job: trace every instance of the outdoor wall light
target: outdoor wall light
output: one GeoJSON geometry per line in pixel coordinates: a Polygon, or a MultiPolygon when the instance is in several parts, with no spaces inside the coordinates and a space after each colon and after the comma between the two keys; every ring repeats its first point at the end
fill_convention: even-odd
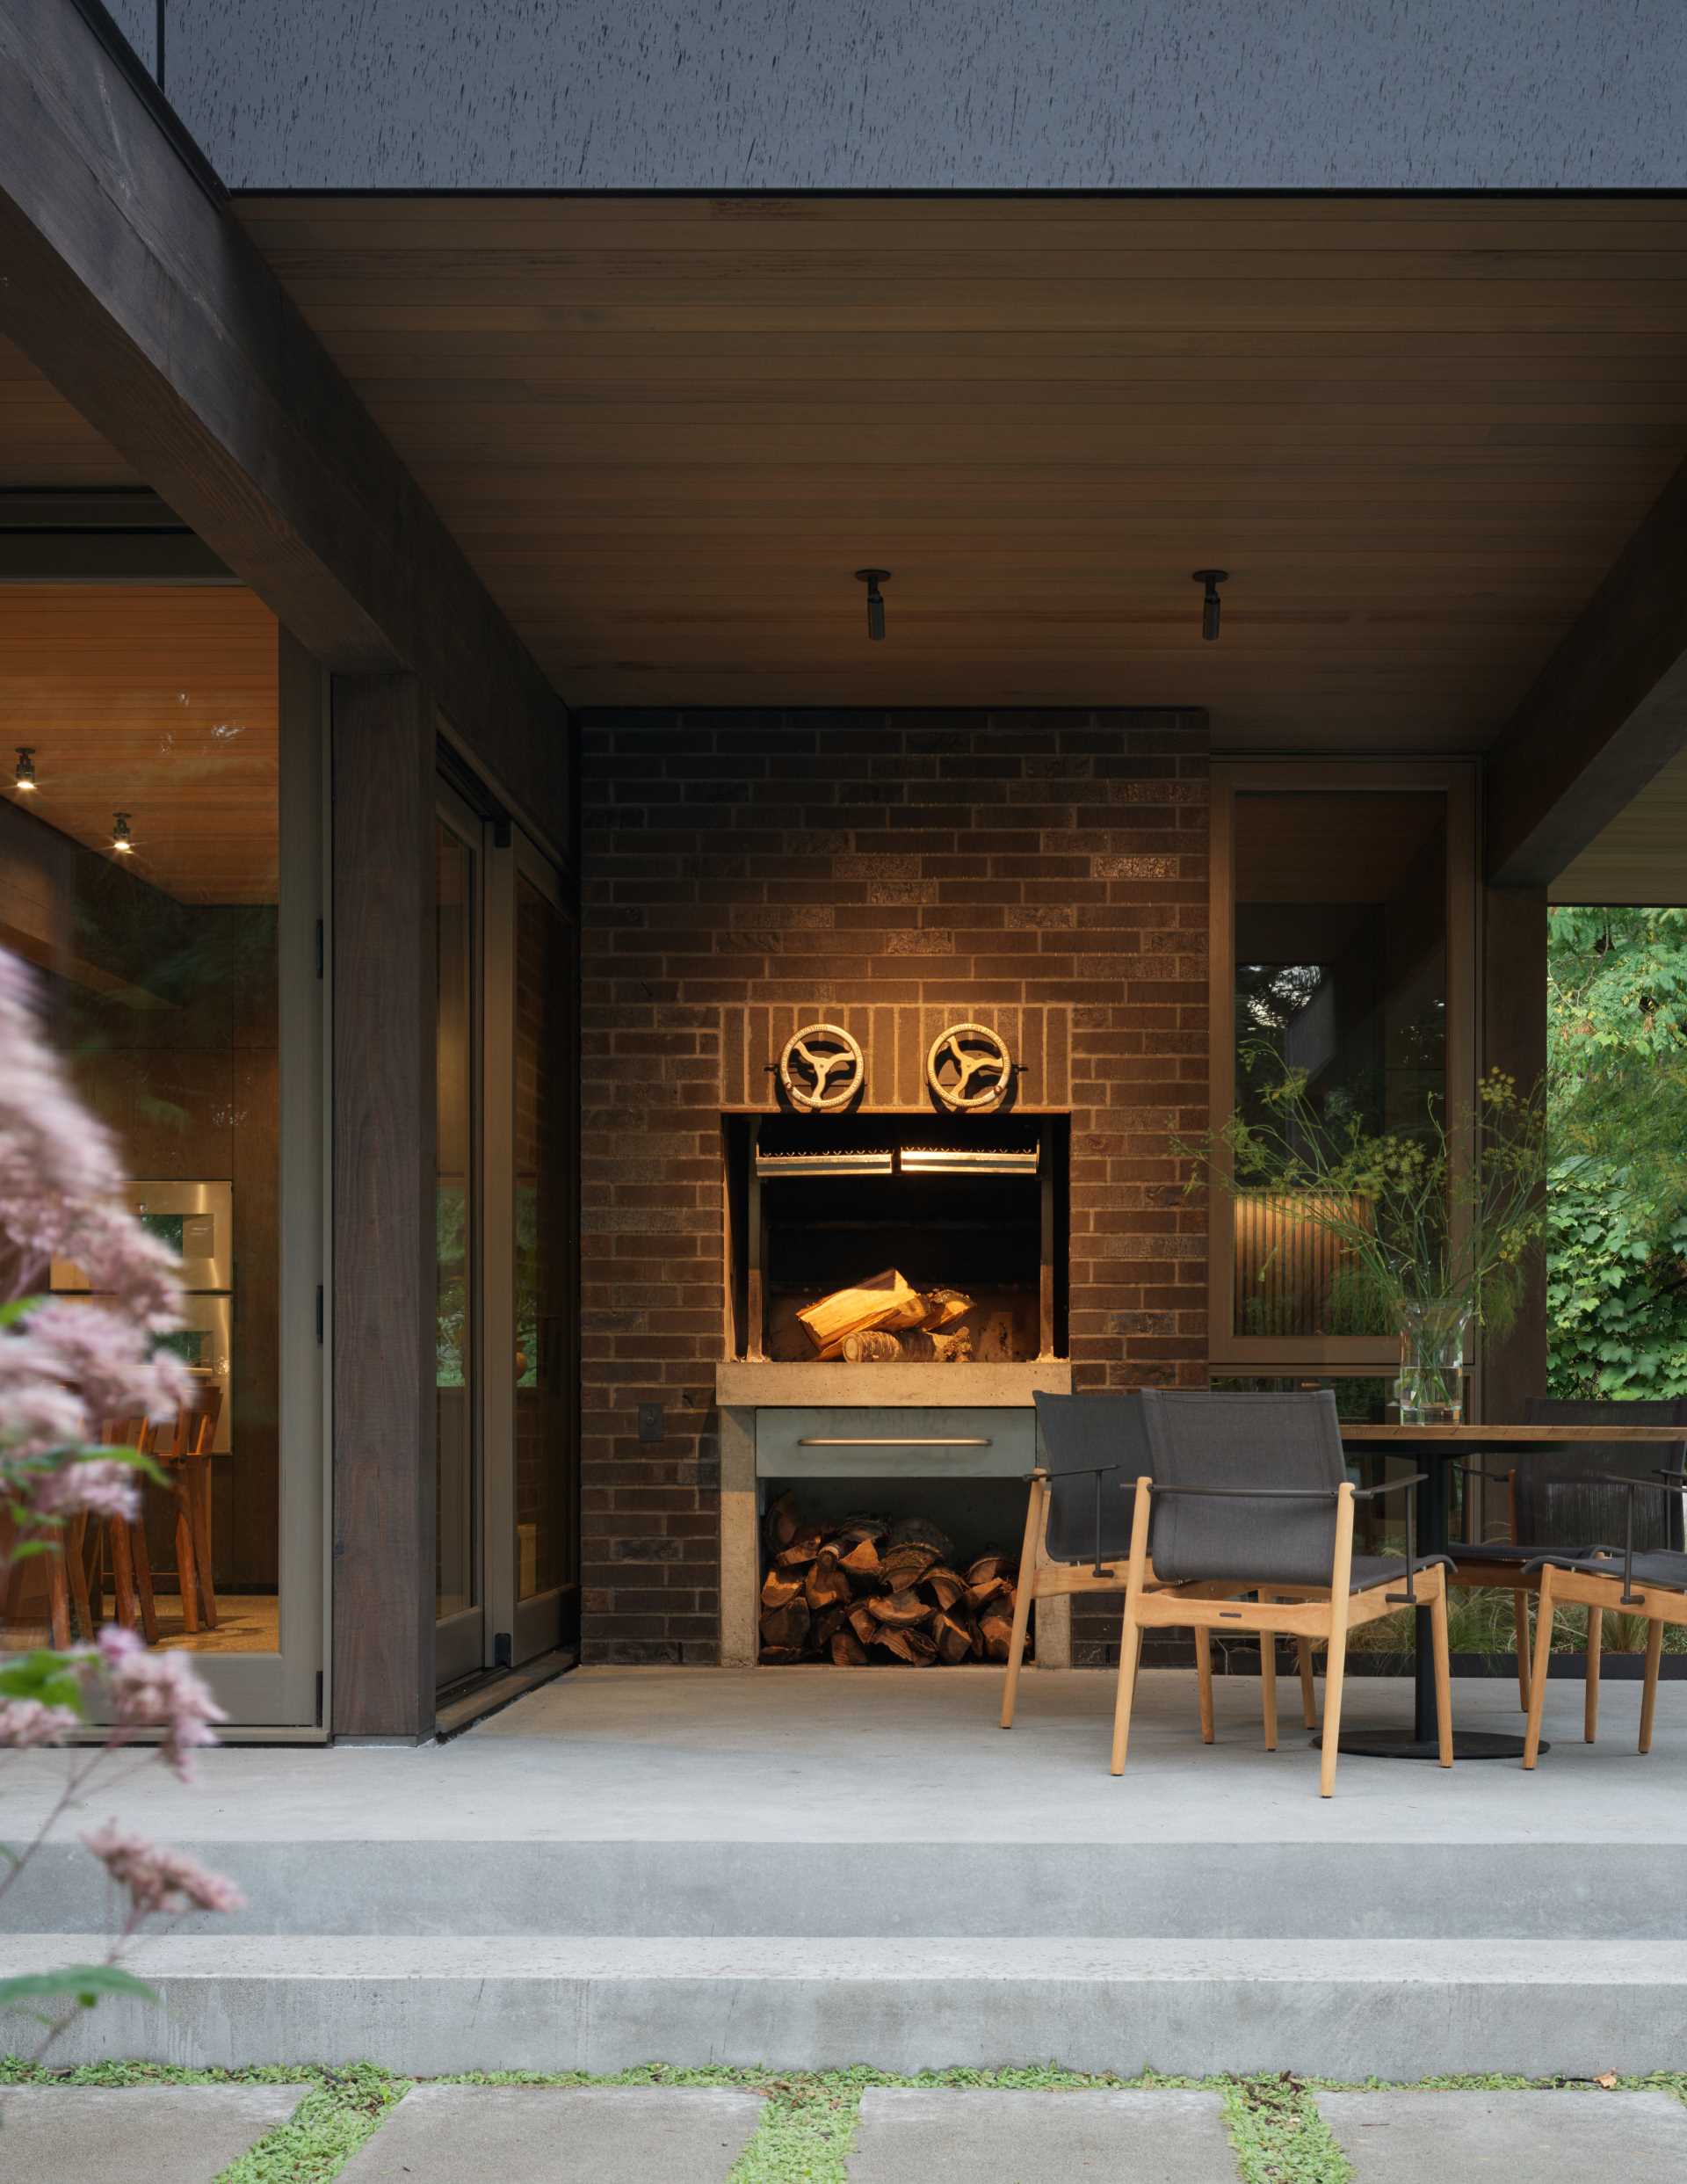
{"type": "Polygon", "coordinates": [[[34,794],[38,789],[33,746],[18,746],[14,778],[16,788],[21,793],[34,794]]]}
{"type": "Polygon", "coordinates": [[[888,580],[892,572],[886,569],[865,568],[855,571],[856,578],[866,584],[867,630],[870,641],[883,641],[886,635],[885,604],[880,588],[882,583],[888,580]]]}
{"type": "Polygon", "coordinates": [[[130,815],[124,810],[114,811],[112,837],[112,846],[115,853],[124,855],[134,854],[130,820],[130,815]]]}
{"type": "Polygon", "coordinates": [[[1219,639],[1220,622],[1220,602],[1218,586],[1228,579],[1229,572],[1225,569],[1209,568],[1192,571],[1192,580],[1204,584],[1204,591],[1201,635],[1204,641],[1213,642],[1219,639]]]}

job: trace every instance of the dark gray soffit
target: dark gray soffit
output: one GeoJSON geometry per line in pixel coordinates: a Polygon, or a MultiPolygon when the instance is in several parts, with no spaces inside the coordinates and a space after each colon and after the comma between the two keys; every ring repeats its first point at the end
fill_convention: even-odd
{"type": "MultiPolygon", "coordinates": [[[[356,189],[1656,189],[1687,185],[1687,40],[1680,0],[167,0],[167,91],[184,120],[230,187],[356,189]]],[[[119,8],[142,46],[143,4],[119,8]]]]}

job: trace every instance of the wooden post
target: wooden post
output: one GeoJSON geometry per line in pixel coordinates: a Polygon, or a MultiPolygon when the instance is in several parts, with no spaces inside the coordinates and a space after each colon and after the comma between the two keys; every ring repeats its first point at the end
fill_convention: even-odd
{"type": "Polygon", "coordinates": [[[431,1733],[434,1717],[435,1525],[435,728],[431,710],[412,678],[336,678],[332,689],[333,895],[334,1732],[342,1737],[418,1738],[431,1733]]]}

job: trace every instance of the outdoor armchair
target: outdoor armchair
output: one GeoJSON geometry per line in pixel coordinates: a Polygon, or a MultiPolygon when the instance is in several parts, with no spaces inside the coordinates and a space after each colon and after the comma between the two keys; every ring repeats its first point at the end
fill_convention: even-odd
{"type": "MultiPolygon", "coordinates": [[[[1011,1728],[1032,1605],[1035,1599],[1124,1592],[1130,1552],[1134,1481],[1148,1466],[1148,1454],[1140,1393],[1059,1395],[1039,1392],[1034,1397],[1043,1462],[1031,1476],[1016,1609],[1004,1684],[1001,1726],[1011,1728]]],[[[1194,1633],[1201,1728],[1204,1742],[1215,1738],[1210,1636],[1204,1627],[1194,1633]]],[[[1303,1711],[1307,1728],[1316,1727],[1310,1641],[1298,1642],[1303,1711]]],[[[1261,1648],[1269,1742],[1275,1738],[1274,1651],[1268,1664],[1261,1648]]]]}
{"type": "MultiPolygon", "coordinates": [[[[1585,1553],[1551,1552],[1529,1567],[1539,1586],[1536,1633],[1523,1766],[1531,1771],[1537,1766],[1546,1689],[1549,1675],[1553,1613],[1559,1605],[1580,1605],[1588,1607],[1590,1629],[1604,1610],[1644,1617],[1648,1626],[1638,1750],[1644,1756],[1651,1748],[1664,1629],[1670,1625],[1687,1626],[1687,1551],[1640,1544],[1643,1536],[1673,1526],[1679,1537],[1683,1481],[1679,1467],[1671,1465],[1645,1479],[1626,1472],[1591,1476],[1594,1481],[1618,1495],[1624,1505],[1621,1547],[1598,1546],[1585,1553]]],[[[1596,1677],[1597,1655],[1590,1635],[1588,1665],[1589,1683],[1596,1677]]]]}
{"type": "MultiPolygon", "coordinates": [[[[1529,1599],[1540,1591],[1539,1569],[1547,1555],[1583,1557],[1625,1537],[1625,1526],[1633,1521],[1637,1549],[1679,1554],[1684,1548],[1682,1496],[1644,1496],[1638,1509],[1624,1491],[1630,1478],[1654,1479],[1662,1456],[1663,1470],[1681,1480],[1687,1467],[1687,1400],[1604,1402],[1531,1398],[1524,1407],[1524,1425],[1559,1426],[1682,1426],[1684,1438],[1679,1448],[1663,1450],[1656,1444],[1624,1448],[1608,1443],[1565,1444],[1524,1460],[1502,1476],[1464,1468],[1508,1489],[1509,1538],[1460,1544],[1451,1583],[1469,1587],[1498,1587],[1512,1591],[1520,1705],[1526,1710],[1531,1703],[1529,1599]]],[[[1602,1610],[1589,1605],[1583,1736],[1589,1745],[1596,1738],[1603,1630],[1602,1610]]]]}
{"type": "MultiPolygon", "coordinates": [[[[1406,1556],[1355,1556],[1353,1545],[1355,1505],[1416,1484],[1415,1477],[1361,1492],[1349,1481],[1334,1394],[1319,1392],[1142,1395],[1149,1467],[1136,1481],[1112,1749],[1112,1773],[1124,1771],[1143,1629],[1176,1626],[1321,1640],[1328,1645],[1320,1789],[1325,1797],[1334,1791],[1348,1632],[1407,1606],[1431,1612],[1440,1764],[1453,1763],[1444,1556],[1420,1557],[1415,1552],[1409,1497],[1406,1556]]],[[[1275,1744],[1275,1722],[1268,1718],[1267,1748],[1275,1744]]]]}

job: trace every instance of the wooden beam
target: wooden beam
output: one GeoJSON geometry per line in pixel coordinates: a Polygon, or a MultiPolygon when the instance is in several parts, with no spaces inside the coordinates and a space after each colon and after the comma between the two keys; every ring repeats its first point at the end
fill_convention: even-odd
{"type": "Polygon", "coordinates": [[[435,1116],[434,826],[435,728],[431,710],[414,678],[336,678],[332,686],[333,1179],[333,1519],[334,1730],[338,1736],[425,1737],[433,1725],[436,1500],[434,1144],[435,1116]]]}
{"type": "Polygon", "coordinates": [[[1491,753],[1488,770],[1487,867],[1491,884],[1538,888],[1552,882],[1687,744],[1687,465],[1677,470],[1583,612],[1567,633],[1491,753]]]}
{"type": "Polygon", "coordinates": [[[104,41],[93,17],[68,0],[0,0],[0,327],[317,658],[341,673],[415,672],[494,780],[558,842],[568,840],[564,716],[558,699],[452,537],[236,221],[158,94],[104,41]]]}

